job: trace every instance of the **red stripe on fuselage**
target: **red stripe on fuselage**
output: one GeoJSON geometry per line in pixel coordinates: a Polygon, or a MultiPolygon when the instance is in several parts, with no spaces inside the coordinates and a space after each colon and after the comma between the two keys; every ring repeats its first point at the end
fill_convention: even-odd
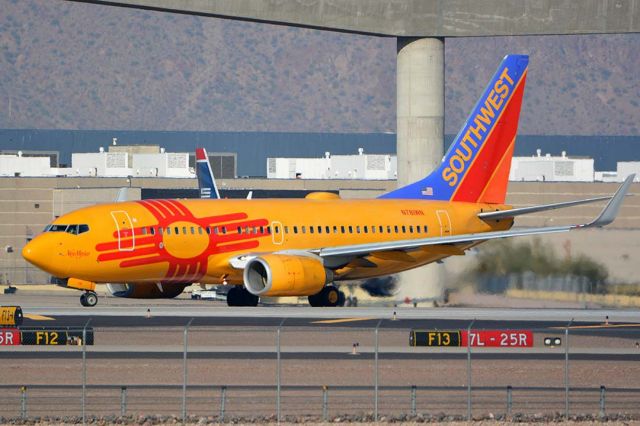
{"type": "Polygon", "coordinates": [[[515,135],[517,131],[519,117],[526,78],[526,73],[521,79],[509,102],[498,121],[494,125],[493,130],[477,155],[457,189],[452,201],[467,202],[477,202],[494,171],[498,166],[515,135]]]}

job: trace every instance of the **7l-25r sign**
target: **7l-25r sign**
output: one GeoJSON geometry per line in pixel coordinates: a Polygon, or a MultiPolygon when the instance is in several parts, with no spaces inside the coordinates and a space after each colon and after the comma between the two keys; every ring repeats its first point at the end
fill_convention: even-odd
{"type": "Polygon", "coordinates": [[[0,331],[0,346],[13,345],[21,345],[21,335],[19,329],[3,328],[0,331]]]}
{"type": "Polygon", "coordinates": [[[469,332],[466,330],[461,330],[461,346],[482,347],[533,347],[533,335],[532,331],[524,330],[472,330],[469,332]]]}

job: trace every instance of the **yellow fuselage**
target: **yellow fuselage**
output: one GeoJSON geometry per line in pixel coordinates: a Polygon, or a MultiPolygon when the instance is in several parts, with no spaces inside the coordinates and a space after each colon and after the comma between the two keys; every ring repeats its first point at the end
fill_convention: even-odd
{"type": "MultiPolygon", "coordinates": [[[[505,230],[511,227],[513,220],[486,222],[477,218],[477,212],[508,209],[505,205],[496,205],[408,200],[344,200],[338,199],[256,200],[149,200],[97,205],[65,214],[53,222],[53,229],[38,236],[24,249],[28,260],[55,276],[62,278],[70,277],[95,282],[159,282],[242,283],[242,270],[233,266],[233,260],[243,255],[298,250],[310,251],[321,248],[505,230]],[[62,231],[64,225],[75,225],[62,231]]],[[[364,258],[348,259],[336,268],[336,280],[357,279],[391,274],[436,261],[451,255],[460,254],[474,242],[463,246],[427,246],[416,250],[379,252],[364,258]]]]}

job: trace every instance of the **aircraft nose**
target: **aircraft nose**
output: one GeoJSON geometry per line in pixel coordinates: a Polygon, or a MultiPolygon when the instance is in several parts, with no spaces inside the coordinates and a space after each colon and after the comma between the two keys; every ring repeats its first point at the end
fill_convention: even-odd
{"type": "Polygon", "coordinates": [[[35,266],[43,269],[44,261],[46,257],[46,252],[41,240],[37,238],[32,240],[26,244],[22,251],[22,255],[24,259],[35,266]]]}
{"type": "Polygon", "coordinates": [[[23,258],[28,262],[52,275],[59,277],[64,278],[67,271],[68,264],[64,265],[65,262],[59,262],[57,254],[59,251],[56,242],[51,239],[48,235],[41,235],[32,240],[23,248],[22,253],[23,258]]]}

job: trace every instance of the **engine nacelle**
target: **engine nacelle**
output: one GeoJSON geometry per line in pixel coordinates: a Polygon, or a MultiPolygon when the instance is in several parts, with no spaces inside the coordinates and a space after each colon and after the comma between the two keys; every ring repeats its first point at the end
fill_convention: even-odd
{"type": "Polygon", "coordinates": [[[319,258],[301,255],[277,254],[267,254],[250,260],[245,267],[243,276],[245,288],[251,293],[258,296],[307,296],[317,294],[325,285],[333,280],[333,274],[331,270],[325,268],[319,258]]]}
{"type": "Polygon", "coordinates": [[[189,284],[175,283],[138,283],[134,284],[124,283],[113,284],[109,283],[107,287],[110,293],[115,297],[145,299],[165,299],[174,298],[181,294],[189,284]]]}

